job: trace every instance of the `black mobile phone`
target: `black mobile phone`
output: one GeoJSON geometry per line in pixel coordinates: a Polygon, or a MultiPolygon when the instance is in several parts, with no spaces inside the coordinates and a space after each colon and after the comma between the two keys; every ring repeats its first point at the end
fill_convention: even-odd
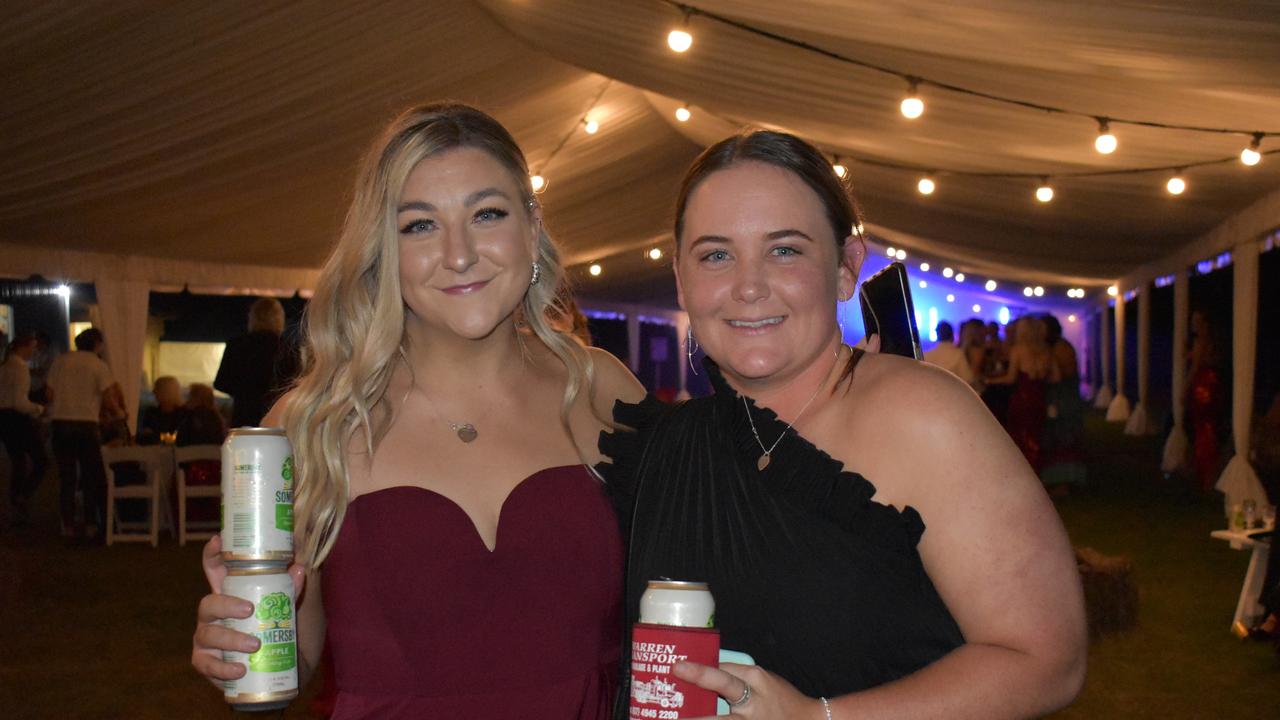
{"type": "Polygon", "coordinates": [[[918,329],[905,266],[894,261],[860,285],[860,302],[865,331],[868,336],[874,333],[880,335],[880,352],[901,355],[922,361],[923,357],[918,329]]]}

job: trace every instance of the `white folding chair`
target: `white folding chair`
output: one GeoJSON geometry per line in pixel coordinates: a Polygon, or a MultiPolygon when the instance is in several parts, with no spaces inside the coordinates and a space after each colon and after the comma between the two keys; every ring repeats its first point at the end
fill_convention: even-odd
{"type": "Polygon", "coordinates": [[[125,447],[105,447],[101,449],[107,476],[105,541],[108,546],[116,542],[150,542],[154,548],[158,544],[159,531],[163,519],[172,517],[168,514],[166,487],[171,464],[164,456],[167,448],[129,446],[125,447]],[[141,523],[122,523],[116,516],[116,501],[121,499],[142,499],[148,502],[148,521],[141,523]],[[145,482],[141,484],[118,485],[115,464],[129,462],[138,463],[143,471],[145,482]],[[126,532],[130,526],[140,526],[144,532],[126,532]]]}
{"type": "Polygon", "coordinates": [[[189,485],[187,481],[187,464],[194,461],[221,461],[221,445],[205,444],[175,448],[175,461],[177,468],[178,528],[178,541],[181,546],[189,539],[201,540],[210,538],[219,530],[220,524],[219,520],[189,522],[187,518],[188,500],[198,498],[218,498],[221,493],[221,484],[207,485],[203,484],[189,485]]]}

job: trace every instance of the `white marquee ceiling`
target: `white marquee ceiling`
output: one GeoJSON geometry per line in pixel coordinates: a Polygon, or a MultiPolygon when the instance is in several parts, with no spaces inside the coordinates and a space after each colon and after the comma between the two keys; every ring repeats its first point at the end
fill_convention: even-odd
{"type": "MultiPolygon", "coordinates": [[[[570,261],[606,260],[606,274],[582,284],[586,295],[634,300],[671,291],[666,271],[640,251],[666,238],[673,195],[682,170],[702,147],[748,123],[790,129],[835,152],[920,168],[1047,174],[1179,164],[1236,155],[1249,138],[1115,125],[1121,149],[1109,157],[1092,152],[1094,121],[1017,108],[925,87],[926,115],[911,123],[896,112],[906,86],[900,79],[858,69],[694,16],[694,49],[680,57],[665,48],[664,35],[681,21],[679,11],[663,0],[390,0],[379,2],[20,2],[0,5],[0,242],[205,261],[315,267],[323,260],[343,212],[355,160],[386,119],[410,103],[447,97],[477,103],[505,122],[551,183],[543,196],[552,229],[570,261]],[[548,167],[546,157],[588,110],[603,123],[598,135],[574,134],[548,167]],[[678,124],[670,112],[682,102],[693,106],[693,120],[678,124]]],[[[1280,2],[1021,2],[697,0],[698,8],[840,53],[931,79],[1094,114],[1216,127],[1280,131],[1280,2]]],[[[917,250],[1019,279],[1075,284],[1115,277],[1175,250],[1280,185],[1280,154],[1249,170],[1236,163],[1189,170],[1187,194],[1175,199],[1163,190],[1165,174],[1053,180],[1059,198],[1043,207],[1031,199],[1034,180],[938,176],[939,191],[926,199],[913,190],[918,173],[849,162],[871,228],[917,250]]],[[[1263,142],[1263,149],[1280,149],[1279,136],[1263,142]]]]}

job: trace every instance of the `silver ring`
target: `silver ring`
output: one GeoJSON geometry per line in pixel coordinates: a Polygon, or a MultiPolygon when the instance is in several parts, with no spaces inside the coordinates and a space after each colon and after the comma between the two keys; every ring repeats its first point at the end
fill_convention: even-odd
{"type": "Polygon", "coordinates": [[[737,707],[743,705],[748,702],[751,696],[751,689],[750,685],[744,682],[744,690],[742,695],[738,700],[729,702],[729,706],[737,707]]]}

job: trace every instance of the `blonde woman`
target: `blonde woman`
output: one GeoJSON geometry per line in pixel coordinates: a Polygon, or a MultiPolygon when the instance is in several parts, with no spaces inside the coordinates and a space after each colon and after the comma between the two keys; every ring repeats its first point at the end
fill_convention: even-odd
{"type": "MultiPolygon", "coordinates": [[[[301,590],[298,633],[303,678],[314,668],[327,637],[338,690],[334,719],[368,717],[605,718],[614,692],[619,646],[622,544],[609,502],[587,464],[599,460],[596,441],[615,398],[640,399],[643,390],[619,362],[551,329],[544,318],[563,274],[529,183],[526,161],[508,132],[489,116],[463,105],[439,104],[412,109],[393,122],[366,160],[342,236],[323,271],[308,312],[308,370],[266,419],[287,429],[299,468],[295,579],[301,590]],[[526,318],[532,333],[517,331],[516,315],[526,318]]],[[[244,667],[220,662],[221,649],[253,650],[256,640],[218,626],[221,618],[248,616],[248,602],[216,594],[225,572],[216,538],[205,548],[205,571],[213,591],[200,604],[191,662],[212,681],[240,677],[244,667]]]]}

